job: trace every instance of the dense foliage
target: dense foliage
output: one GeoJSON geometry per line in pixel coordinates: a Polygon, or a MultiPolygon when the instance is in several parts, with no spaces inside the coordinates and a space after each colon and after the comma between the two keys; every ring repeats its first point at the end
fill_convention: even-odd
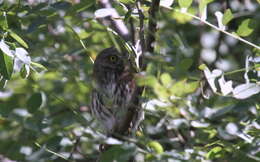
{"type": "Polygon", "coordinates": [[[107,162],[115,160],[119,162],[127,161],[134,154],[137,161],[244,161],[248,162],[260,161],[260,82],[260,46],[260,13],[259,0],[175,0],[161,0],[159,11],[152,10],[154,0],[118,0],[110,3],[117,10],[101,9],[104,5],[92,0],[2,0],[0,7],[0,32],[1,36],[0,49],[0,160],[27,161],[93,161],[97,159],[107,162]],[[153,52],[145,52],[143,59],[146,65],[145,70],[136,76],[138,84],[146,87],[142,96],[145,118],[135,138],[125,137],[123,141],[111,138],[107,138],[98,123],[92,117],[89,110],[92,81],[91,77],[93,60],[102,49],[113,46],[118,47],[126,47],[135,56],[138,52],[133,43],[141,39],[141,46],[143,35],[145,39],[150,36],[155,36],[155,42],[149,42],[154,48],[153,52]],[[113,21],[119,18],[129,28],[131,39],[125,37],[115,32],[113,28],[107,21],[113,21]],[[99,153],[99,143],[106,143],[114,145],[104,153],[99,153]],[[120,16],[110,19],[104,19],[116,10],[120,16]],[[149,21],[156,23],[157,29],[150,28],[149,21]],[[153,13],[156,17],[149,18],[153,13]]]}

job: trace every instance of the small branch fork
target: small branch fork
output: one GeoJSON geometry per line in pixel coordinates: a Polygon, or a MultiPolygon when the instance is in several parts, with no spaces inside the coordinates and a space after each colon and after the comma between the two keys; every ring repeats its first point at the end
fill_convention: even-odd
{"type": "MultiPolygon", "coordinates": [[[[139,39],[135,40],[135,36],[133,34],[135,33],[133,21],[130,22],[130,27],[131,33],[124,22],[119,18],[120,16],[117,12],[116,10],[111,10],[111,12],[110,16],[105,19],[101,19],[101,20],[104,25],[111,24],[111,28],[122,38],[127,42],[131,42],[131,47],[133,51],[136,55],[136,63],[139,70],[137,71],[141,71],[144,70],[145,66],[143,64],[143,56],[145,52],[153,53],[154,51],[154,47],[155,41],[156,39],[155,34],[157,30],[157,23],[156,16],[159,10],[160,0],[152,0],[151,5],[149,10],[148,23],[148,29],[146,35],[145,34],[145,27],[144,22],[145,18],[141,8],[141,2],[140,0],[136,0],[135,4],[139,17],[139,27],[138,38],[139,39]]],[[[99,3],[102,8],[112,8],[114,7],[110,4],[112,0],[98,0],[99,3]]],[[[129,7],[125,7],[128,8],[129,10],[129,7]]]]}
{"type": "MultiPolygon", "coordinates": [[[[113,10],[113,12],[111,11],[112,12],[110,18],[109,16],[108,20],[111,24],[113,29],[114,30],[126,41],[130,41],[131,39],[130,33],[127,27],[124,22],[120,19],[118,18],[120,17],[116,10],[113,10]]],[[[110,0],[99,0],[99,3],[101,7],[106,8],[112,8],[112,6],[110,2],[110,0]]]]}
{"type": "MultiPolygon", "coordinates": [[[[159,8],[160,0],[152,0],[151,5],[149,11],[148,31],[147,32],[146,41],[145,39],[144,22],[144,18],[145,18],[141,9],[140,2],[140,0],[136,0],[136,7],[138,12],[139,18],[139,29],[140,27],[139,34],[139,38],[142,54],[146,52],[154,53],[154,50],[155,34],[157,30],[157,26],[156,15],[159,10],[159,8]]],[[[139,42],[132,39],[133,37],[129,31],[129,30],[125,24],[119,17],[120,17],[118,13],[117,13],[115,9],[114,12],[110,14],[112,15],[107,19],[109,21],[112,26],[113,30],[117,32],[126,42],[131,41],[133,45],[134,45],[139,42]]],[[[98,1],[101,7],[106,8],[112,8],[111,1],[112,0],[100,0],[98,1]]],[[[133,27],[131,27],[131,30],[133,30],[133,27]]]]}

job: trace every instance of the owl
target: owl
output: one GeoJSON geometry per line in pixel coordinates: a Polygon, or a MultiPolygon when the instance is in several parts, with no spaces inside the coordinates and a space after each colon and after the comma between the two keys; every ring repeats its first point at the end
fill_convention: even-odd
{"type": "Polygon", "coordinates": [[[135,72],[130,60],[128,58],[128,54],[119,53],[116,49],[112,47],[104,50],[98,54],[94,63],[93,72],[93,89],[91,97],[91,111],[93,115],[104,127],[108,135],[117,134],[124,135],[129,133],[129,130],[134,131],[136,130],[141,120],[143,115],[143,111],[140,107],[140,96],[142,88],[138,87],[134,78],[135,72]]]}

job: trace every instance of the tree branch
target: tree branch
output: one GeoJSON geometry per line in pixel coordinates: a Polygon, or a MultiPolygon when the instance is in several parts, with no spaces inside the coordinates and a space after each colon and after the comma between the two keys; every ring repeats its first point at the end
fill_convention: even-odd
{"type": "MultiPolygon", "coordinates": [[[[130,41],[131,39],[130,33],[127,27],[123,21],[121,20],[119,15],[116,10],[111,10],[111,14],[110,15],[107,19],[111,25],[113,29],[114,30],[126,41],[130,41]]],[[[99,0],[99,3],[101,7],[106,8],[113,8],[109,0],[99,0]]]]}
{"type": "MultiPolygon", "coordinates": [[[[128,20],[130,28],[131,41],[134,46],[136,44],[135,35],[136,37],[135,30],[134,21],[133,17],[130,16],[129,20],[128,20]]],[[[128,5],[126,5],[126,6],[128,10],[128,12],[131,12],[132,14],[132,8],[128,5]]]]}
{"type": "Polygon", "coordinates": [[[139,32],[139,36],[141,47],[142,55],[144,52],[146,47],[145,43],[144,30],[144,15],[140,7],[140,1],[138,0],[136,2],[136,7],[138,12],[139,18],[139,29],[140,27],[139,32]]]}
{"type": "Polygon", "coordinates": [[[149,11],[149,16],[148,31],[146,47],[146,51],[150,52],[151,54],[154,50],[155,34],[157,29],[156,28],[157,24],[156,19],[156,15],[159,10],[159,8],[160,0],[152,0],[151,5],[149,11]]]}

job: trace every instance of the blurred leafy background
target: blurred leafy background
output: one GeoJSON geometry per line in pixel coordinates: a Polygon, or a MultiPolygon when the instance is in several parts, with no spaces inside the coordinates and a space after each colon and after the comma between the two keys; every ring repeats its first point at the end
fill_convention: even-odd
{"type": "MultiPolygon", "coordinates": [[[[161,6],[156,19],[158,29],[155,35],[156,39],[154,52],[145,54],[147,65],[145,73],[137,80],[138,84],[146,86],[143,97],[143,107],[145,111],[145,118],[135,139],[127,138],[125,142],[110,138],[106,138],[98,124],[90,115],[89,108],[91,85],[92,62],[90,57],[94,58],[102,49],[120,44],[120,40],[106,26],[96,19],[95,12],[101,8],[98,2],[91,0],[0,0],[0,33],[2,38],[0,62],[1,66],[0,101],[0,161],[91,161],[98,159],[105,162],[116,160],[120,162],[127,161],[131,155],[135,155],[136,161],[245,161],[260,161],[260,127],[259,78],[260,56],[259,49],[219,31],[183,13],[189,13],[200,17],[205,15],[205,6],[207,6],[207,16],[205,20],[219,27],[215,14],[216,10],[225,13],[223,23],[226,27],[226,31],[242,37],[256,45],[260,45],[260,12],[259,1],[255,0],[185,0],[181,1],[161,0],[161,6]],[[221,75],[214,76],[213,84],[217,84],[215,94],[205,73],[214,69],[218,69],[224,74],[225,79],[233,82],[233,87],[246,83],[244,75],[247,70],[250,83],[256,86],[249,92],[249,96],[242,100],[233,94],[224,95],[217,80],[221,75]],[[113,144],[112,148],[101,155],[98,146],[102,142],[113,144]],[[5,44],[11,49],[13,57],[6,55],[5,44]],[[187,7],[187,11],[180,12],[187,7]],[[251,61],[246,57],[251,56],[251,61]]],[[[136,0],[119,0],[112,3],[130,29],[129,18],[135,29],[139,30],[140,19],[136,10],[136,0]]],[[[149,33],[147,25],[151,1],[139,0],[140,6],[144,15],[145,33],[149,33]]]]}

